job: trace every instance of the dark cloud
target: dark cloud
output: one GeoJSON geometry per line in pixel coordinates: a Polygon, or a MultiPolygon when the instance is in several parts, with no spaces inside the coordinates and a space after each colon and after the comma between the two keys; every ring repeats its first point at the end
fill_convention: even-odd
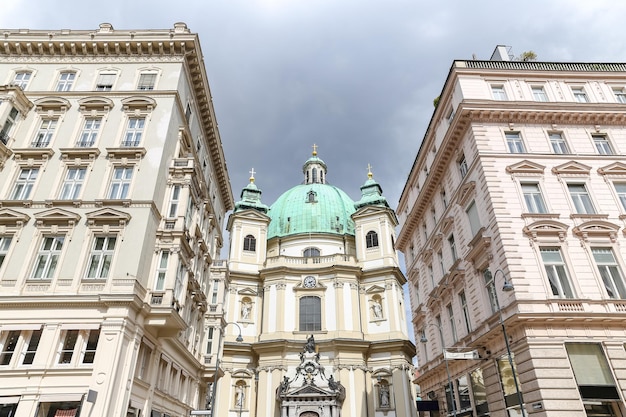
{"type": "Polygon", "coordinates": [[[533,49],[543,61],[594,61],[617,62],[626,60],[625,28],[621,21],[626,6],[608,0],[586,1],[551,0],[510,3],[492,0],[425,2],[410,0],[379,0],[305,1],[270,0],[188,1],[180,4],[167,1],[109,1],[106,7],[96,8],[89,2],[75,0],[63,2],[63,6],[44,0],[11,2],[0,17],[1,28],[61,29],[96,29],[101,22],[110,22],[118,29],[145,28],[168,28],[178,21],[185,21],[191,30],[199,33],[233,188],[236,197],[248,180],[250,168],[255,167],[258,186],[264,190],[264,203],[271,204],[283,191],[302,181],[301,165],[310,155],[313,143],[319,144],[319,155],[329,165],[329,180],[357,200],[370,163],[391,204],[395,206],[433,110],[432,100],[439,94],[453,59],[488,58],[496,44],[512,45],[516,54],[533,49]]]}

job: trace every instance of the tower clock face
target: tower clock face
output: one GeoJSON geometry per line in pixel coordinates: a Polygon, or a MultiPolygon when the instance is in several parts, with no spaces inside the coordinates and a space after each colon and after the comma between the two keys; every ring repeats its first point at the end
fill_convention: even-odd
{"type": "Polygon", "coordinates": [[[316,286],[316,278],[312,276],[306,276],[303,282],[305,288],[312,288],[316,286]]]}

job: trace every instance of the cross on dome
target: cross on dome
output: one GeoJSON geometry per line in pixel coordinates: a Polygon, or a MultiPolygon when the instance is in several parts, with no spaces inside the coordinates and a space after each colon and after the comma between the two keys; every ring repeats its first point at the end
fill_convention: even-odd
{"type": "Polygon", "coordinates": [[[249,179],[251,183],[253,183],[255,179],[254,175],[255,173],[255,171],[253,167],[249,172],[250,173],[250,177],[249,179]]]}

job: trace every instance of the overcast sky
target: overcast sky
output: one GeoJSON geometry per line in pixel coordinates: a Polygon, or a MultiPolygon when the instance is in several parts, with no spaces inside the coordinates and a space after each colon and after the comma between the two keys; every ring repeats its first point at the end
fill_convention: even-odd
{"type": "Polygon", "coordinates": [[[269,205],[284,191],[302,181],[301,166],[310,155],[314,143],[318,145],[319,156],[328,164],[328,180],[358,201],[369,163],[394,209],[433,110],[433,99],[439,94],[453,59],[488,59],[497,44],[512,45],[515,56],[532,49],[541,61],[626,62],[626,24],[626,4],[609,0],[530,0],[525,2],[448,0],[436,1],[398,0],[215,0],[175,1],[111,0],[100,2],[85,0],[2,0],[0,28],[63,29],[96,29],[101,22],[108,22],[118,29],[169,29],[178,21],[186,22],[191,31],[199,33],[235,199],[247,183],[250,168],[255,167],[257,184],[263,191],[263,201],[269,205]]]}

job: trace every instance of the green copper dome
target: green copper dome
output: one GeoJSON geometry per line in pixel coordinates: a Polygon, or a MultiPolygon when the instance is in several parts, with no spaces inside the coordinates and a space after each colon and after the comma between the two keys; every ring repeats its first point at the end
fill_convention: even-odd
{"type": "Polygon", "coordinates": [[[312,156],[303,164],[304,183],[294,187],[282,194],[270,208],[268,214],[271,219],[268,232],[268,238],[311,233],[325,233],[341,235],[347,234],[354,235],[354,223],[350,216],[355,212],[354,203],[347,194],[338,188],[326,183],[326,164],[317,155],[315,144],[312,156]]]}
{"type": "Polygon", "coordinates": [[[290,235],[314,233],[347,234],[354,235],[354,223],[351,216],[355,211],[353,202],[347,194],[335,186],[319,183],[302,184],[292,188],[281,195],[270,208],[268,214],[271,219],[268,232],[268,238],[281,237],[290,235]]]}

